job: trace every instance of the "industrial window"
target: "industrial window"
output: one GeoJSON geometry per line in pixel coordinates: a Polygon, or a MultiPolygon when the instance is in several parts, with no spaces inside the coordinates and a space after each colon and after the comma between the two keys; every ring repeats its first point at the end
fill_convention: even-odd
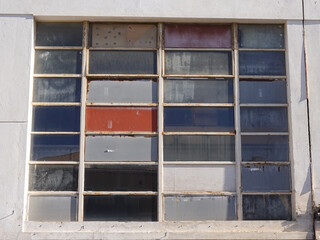
{"type": "Polygon", "coordinates": [[[105,23],[50,23],[38,22],[36,28],[34,77],[33,82],[33,117],[31,137],[31,154],[29,164],[28,221],[186,221],[209,220],[292,220],[291,174],[289,152],[284,26],[277,24],[179,24],[105,23]]]}

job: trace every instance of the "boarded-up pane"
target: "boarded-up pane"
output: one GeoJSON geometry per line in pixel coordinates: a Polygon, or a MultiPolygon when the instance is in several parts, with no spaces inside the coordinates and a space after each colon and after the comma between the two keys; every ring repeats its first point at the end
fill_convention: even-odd
{"type": "Polygon", "coordinates": [[[77,191],[78,187],[78,165],[30,165],[29,184],[29,190],[32,191],[77,191]]]}
{"type": "Polygon", "coordinates": [[[235,143],[234,136],[214,136],[212,135],[208,136],[176,135],[164,135],[164,161],[235,161],[235,143]]]}
{"type": "Polygon", "coordinates": [[[245,192],[287,192],[291,190],[290,177],[290,167],[286,165],[246,165],[242,167],[242,190],[245,192]]]}
{"type": "Polygon", "coordinates": [[[231,165],[220,166],[204,165],[193,166],[191,165],[164,165],[164,191],[174,192],[179,191],[197,192],[200,191],[213,191],[217,192],[222,191],[226,191],[235,192],[236,187],[235,185],[236,181],[235,176],[235,166],[231,165]]]}
{"type": "Polygon", "coordinates": [[[233,103],[233,79],[218,79],[210,80],[208,79],[204,80],[200,79],[196,80],[190,80],[172,79],[164,81],[164,98],[165,102],[172,103],[233,103]]]}
{"type": "Polygon", "coordinates": [[[28,220],[31,221],[77,221],[77,198],[74,196],[29,196],[29,205],[28,220]]]}
{"type": "Polygon", "coordinates": [[[288,136],[241,136],[242,154],[242,161],[259,161],[263,162],[274,161],[289,161],[289,155],[288,136]]]}
{"type": "Polygon", "coordinates": [[[234,132],[234,112],[232,107],[165,107],[164,112],[164,127],[165,131],[183,131],[187,132],[200,131],[209,131],[230,132],[234,132]]]}
{"type": "Polygon", "coordinates": [[[192,24],[166,24],[165,27],[165,47],[170,48],[231,48],[232,44],[231,39],[231,25],[222,25],[192,24]]]}
{"type": "Polygon", "coordinates": [[[157,26],[154,24],[116,24],[96,23],[91,25],[91,46],[99,48],[157,48],[157,26]]]}
{"type": "Polygon", "coordinates": [[[165,214],[165,220],[170,221],[190,221],[213,220],[236,220],[236,200],[234,196],[197,196],[180,195],[176,196],[167,196],[164,198],[165,214]]]}
{"type": "Polygon", "coordinates": [[[157,191],[157,166],[131,165],[87,165],[85,169],[85,185],[84,187],[85,191],[157,191]]]}
{"type": "Polygon", "coordinates": [[[287,220],[292,221],[292,214],[291,195],[243,195],[243,219],[246,220],[287,220]]]}
{"type": "Polygon", "coordinates": [[[111,196],[84,196],[84,220],[87,221],[157,221],[157,196],[138,196],[132,195],[128,196],[116,195],[111,196]]]}
{"type": "Polygon", "coordinates": [[[157,86],[157,82],[150,81],[146,80],[130,81],[92,81],[88,83],[88,89],[87,102],[92,102],[117,103],[156,103],[158,100],[158,96],[157,92],[158,90],[157,86]]]}
{"type": "Polygon", "coordinates": [[[158,144],[157,137],[135,136],[134,137],[130,136],[86,136],[85,155],[85,161],[145,161],[157,161],[157,148],[158,144]]]}
{"type": "Polygon", "coordinates": [[[89,69],[89,73],[94,74],[157,74],[157,55],[156,51],[95,51],[90,51],[89,69]]]}
{"type": "Polygon", "coordinates": [[[241,131],[244,132],[287,132],[288,130],[287,108],[283,107],[260,107],[262,108],[254,107],[241,107],[240,113],[241,117],[241,131]]]}
{"type": "Polygon", "coordinates": [[[166,51],[165,56],[165,74],[180,75],[228,75],[232,74],[232,64],[231,57],[232,55],[230,51],[220,51],[216,52],[212,51],[166,51]]]}

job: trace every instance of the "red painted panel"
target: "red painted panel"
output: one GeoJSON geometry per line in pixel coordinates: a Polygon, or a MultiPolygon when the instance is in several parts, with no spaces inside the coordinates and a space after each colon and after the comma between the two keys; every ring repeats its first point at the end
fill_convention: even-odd
{"type": "Polygon", "coordinates": [[[165,47],[172,48],[231,48],[232,44],[231,31],[231,25],[221,25],[185,24],[169,24],[165,26],[165,47]]]}
{"type": "Polygon", "coordinates": [[[86,131],[157,131],[157,109],[149,107],[86,107],[86,131]]]}

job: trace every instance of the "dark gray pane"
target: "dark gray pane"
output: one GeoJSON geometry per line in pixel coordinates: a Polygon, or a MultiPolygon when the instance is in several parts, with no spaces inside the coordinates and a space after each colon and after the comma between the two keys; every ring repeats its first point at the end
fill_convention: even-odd
{"type": "Polygon", "coordinates": [[[209,135],[205,136],[179,135],[164,135],[164,161],[235,161],[235,143],[234,136],[217,136],[209,135]]]}
{"type": "Polygon", "coordinates": [[[72,50],[36,50],[35,55],[35,64],[34,73],[39,74],[81,74],[82,58],[82,51],[72,50]]]}
{"type": "Polygon", "coordinates": [[[170,103],[233,103],[233,79],[214,79],[210,80],[208,79],[204,80],[200,79],[196,80],[180,79],[164,80],[164,101],[170,103]]]}
{"type": "Polygon", "coordinates": [[[30,165],[29,184],[29,190],[32,191],[77,191],[78,187],[78,165],[30,165]]]}
{"type": "Polygon", "coordinates": [[[31,160],[42,161],[79,161],[79,149],[80,135],[32,135],[32,141],[31,160]]]}
{"type": "Polygon", "coordinates": [[[229,107],[164,107],[164,127],[165,131],[183,131],[187,132],[200,131],[205,131],[234,132],[234,113],[233,108],[229,107]]]}
{"type": "Polygon", "coordinates": [[[262,162],[275,161],[279,162],[284,161],[289,161],[289,155],[288,136],[241,136],[242,154],[242,161],[260,161],[262,162]]]}
{"type": "Polygon", "coordinates": [[[165,212],[165,220],[170,221],[190,221],[213,220],[236,220],[236,200],[234,196],[196,196],[181,195],[177,196],[167,196],[164,198],[165,212]]]}
{"type": "Polygon", "coordinates": [[[239,51],[239,75],[264,75],[269,76],[271,75],[282,76],[286,75],[285,62],[285,52],[276,52],[254,51],[239,51]]]}
{"type": "Polygon", "coordinates": [[[266,25],[256,24],[240,24],[238,27],[238,40],[240,48],[262,48],[271,49],[284,48],[284,26],[281,24],[270,24],[266,25]]]}
{"type": "Polygon", "coordinates": [[[73,196],[29,196],[29,205],[28,220],[31,221],[77,221],[77,197],[73,196]]]}
{"type": "Polygon", "coordinates": [[[84,196],[84,220],[87,221],[157,221],[157,196],[139,196],[129,195],[131,196],[123,195],[115,195],[111,196],[84,196]]]}
{"type": "Polygon", "coordinates": [[[85,187],[84,187],[86,191],[157,191],[157,166],[118,165],[88,165],[85,169],[85,187]]]}
{"type": "Polygon", "coordinates": [[[287,220],[292,221],[292,214],[291,195],[243,195],[243,219],[246,220],[287,220]]]}
{"type": "Polygon", "coordinates": [[[241,107],[240,113],[241,123],[241,131],[244,132],[286,132],[288,131],[287,108],[283,107],[241,107]]]}
{"type": "Polygon", "coordinates": [[[89,73],[94,74],[157,74],[157,51],[90,51],[89,69],[89,73]]]}
{"type": "Polygon", "coordinates": [[[245,192],[281,192],[285,191],[286,192],[291,190],[291,186],[290,181],[291,183],[290,172],[290,167],[286,165],[246,165],[242,167],[242,190],[245,192]]]}
{"type": "Polygon", "coordinates": [[[83,39],[82,31],[83,27],[82,23],[53,23],[41,22],[37,22],[36,27],[36,46],[82,46],[82,37],[83,39]]]}
{"type": "Polygon", "coordinates": [[[36,102],[80,102],[81,96],[81,78],[34,78],[33,101],[36,102]]]}
{"type": "Polygon", "coordinates": [[[287,95],[286,82],[285,80],[271,81],[262,81],[240,81],[240,103],[287,103],[287,95]]]}
{"type": "Polygon", "coordinates": [[[35,106],[33,109],[33,125],[32,130],[35,131],[80,131],[80,107],[69,107],[63,106],[65,107],[55,106],[35,106]]]}
{"type": "Polygon", "coordinates": [[[227,51],[210,52],[202,51],[166,51],[165,56],[165,74],[186,75],[228,75],[232,74],[232,65],[231,52],[227,51]]]}

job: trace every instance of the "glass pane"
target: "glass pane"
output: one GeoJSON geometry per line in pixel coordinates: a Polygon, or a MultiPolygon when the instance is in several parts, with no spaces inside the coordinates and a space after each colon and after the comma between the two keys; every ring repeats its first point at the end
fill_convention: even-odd
{"type": "Polygon", "coordinates": [[[116,51],[90,51],[89,73],[94,74],[157,74],[157,51],[116,51]]]}
{"type": "Polygon", "coordinates": [[[82,51],[72,50],[35,50],[35,64],[34,73],[39,74],[81,74],[82,58],[82,51]]]}
{"type": "Polygon", "coordinates": [[[121,80],[119,81],[92,81],[88,83],[88,89],[87,102],[122,103],[157,103],[158,99],[158,93],[157,83],[150,80],[146,80],[128,81],[121,80]]]}
{"type": "Polygon", "coordinates": [[[33,131],[80,131],[80,107],[69,107],[62,106],[64,107],[56,106],[35,106],[33,109],[33,131]]]}
{"type": "Polygon", "coordinates": [[[201,79],[193,80],[172,79],[164,81],[164,101],[168,103],[233,103],[233,79],[218,79],[210,80],[209,79],[203,80],[201,79]]]}
{"type": "Polygon", "coordinates": [[[289,161],[289,155],[288,136],[241,136],[242,154],[242,161],[260,161],[262,162],[275,161],[279,162],[284,161],[289,161]]]}
{"type": "Polygon", "coordinates": [[[180,135],[176,136],[172,135],[164,135],[164,161],[235,161],[235,143],[234,136],[213,136],[215,135],[206,136],[200,135],[202,136],[180,135]]]}
{"type": "Polygon", "coordinates": [[[157,191],[157,166],[131,165],[87,165],[85,168],[85,191],[157,191]]]}
{"type": "Polygon", "coordinates": [[[165,215],[165,221],[190,221],[213,220],[236,220],[236,200],[234,196],[197,196],[180,195],[176,196],[168,196],[164,197],[165,215]]]}
{"type": "Polygon", "coordinates": [[[74,196],[29,196],[29,205],[28,220],[31,221],[77,221],[77,198],[74,196]]]}
{"type": "Polygon", "coordinates": [[[253,51],[239,51],[239,75],[264,75],[269,76],[271,75],[282,76],[286,75],[285,62],[285,52],[275,52],[253,51]]]}
{"type": "Polygon", "coordinates": [[[287,97],[286,82],[285,80],[277,81],[262,81],[240,81],[240,102],[243,103],[276,103],[274,104],[281,103],[287,103],[287,97]]]}
{"type": "Polygon", "coordinates": [[[171,131],[175,132],[180,131],[188,132],[201,131],[209,131],[230,132],[234,132],[234,112],[233,108],[229,107],[164,107],[164,127],[165,131],[171,131]]]}
{"type": "Polygon", "coordinates": [[[246,220],[287,220],[292,221],[292,216],[291,195],[243,195],[243,219],[246,220]]]}
{"type": "Polygon", "coordinates": [[[197,24],[166,24],[165,27],[165,47],[170,48],[227,48],[231,48],[232,44],[231,39],[231,25],[219,25],[197,24]]]}
{"type": "Polygon", "coordinates": [[[32,191],[77,191],[78,187],[78,165],[30,165],[29,184],[29,190],[32,191]]]}
{"type": "Polygon", "coordinates": [[[290,167],[286,165],[246,165],[242,167],[242,190],[245,192],[286,192],[291,190],[290,178],[290,167]]]}
{"type": "Polygon", "coordinates": [[[279,25],[269,24],[270,25],[239,24],[238,29],[238,40],[240,48],[264,48],[271,49],[284,48],[284,29],[283,25],[279,25]]]}
{"type": "Polygon", "coordinates": [[[96,23],[91,25],[91,46],[99,48],[157,48],[157,26],[154,24],[122,24],[118,23],[116,24],[100,23],[96,23]]]}
{"type": "Polygon", "coordinates": [[[216,52],[210,51],[211,52],[205,51],[166,51],[165,56],[165,74],[186,75],[228,75],[232,74],[232,70],[231,51],[220,51],[216,52]]]}
{"type": "Polygon", "coordinates": [[[80,102],[81,96],[81,78],[34,78],[33,101],[36,102],[80,102]]]}
{"type": "Polygon", "coordinates": [[[112,196],[84,196],[84,221],[157,221],[157,196],[136,196],[132,195],[128,196],[124,195],[114,195],[112,196]]]}
{"type": "Polygon", "coordinates": [[[287,108],[283,107],[241,107],[240,113],[241,123],[241,131],[244,132],[286,132],[288,131],[287,108]]]}
{"type": "Polygon", "coordinates": [[[36,46],[82,46],[82,42],[83,34],[82,35],[83,23],[55,23],[41,22],[37,22],[36,27],[36,46]]]}
{"type": "Polygon", "coordinates": [[[86,136],[85,155],[85,161],[133,161],[137,162],[142,161],[157,161],[157,157],[158,153],[157,149],[158,145],[158,141],[157,137],[137,136],[86,136]]]}
{"type": "Polygon", "coordinates": [[[80,135],[32,135],[32,141],[31,160],[42,161],[79,161],[79,149],[80,135]]]}

